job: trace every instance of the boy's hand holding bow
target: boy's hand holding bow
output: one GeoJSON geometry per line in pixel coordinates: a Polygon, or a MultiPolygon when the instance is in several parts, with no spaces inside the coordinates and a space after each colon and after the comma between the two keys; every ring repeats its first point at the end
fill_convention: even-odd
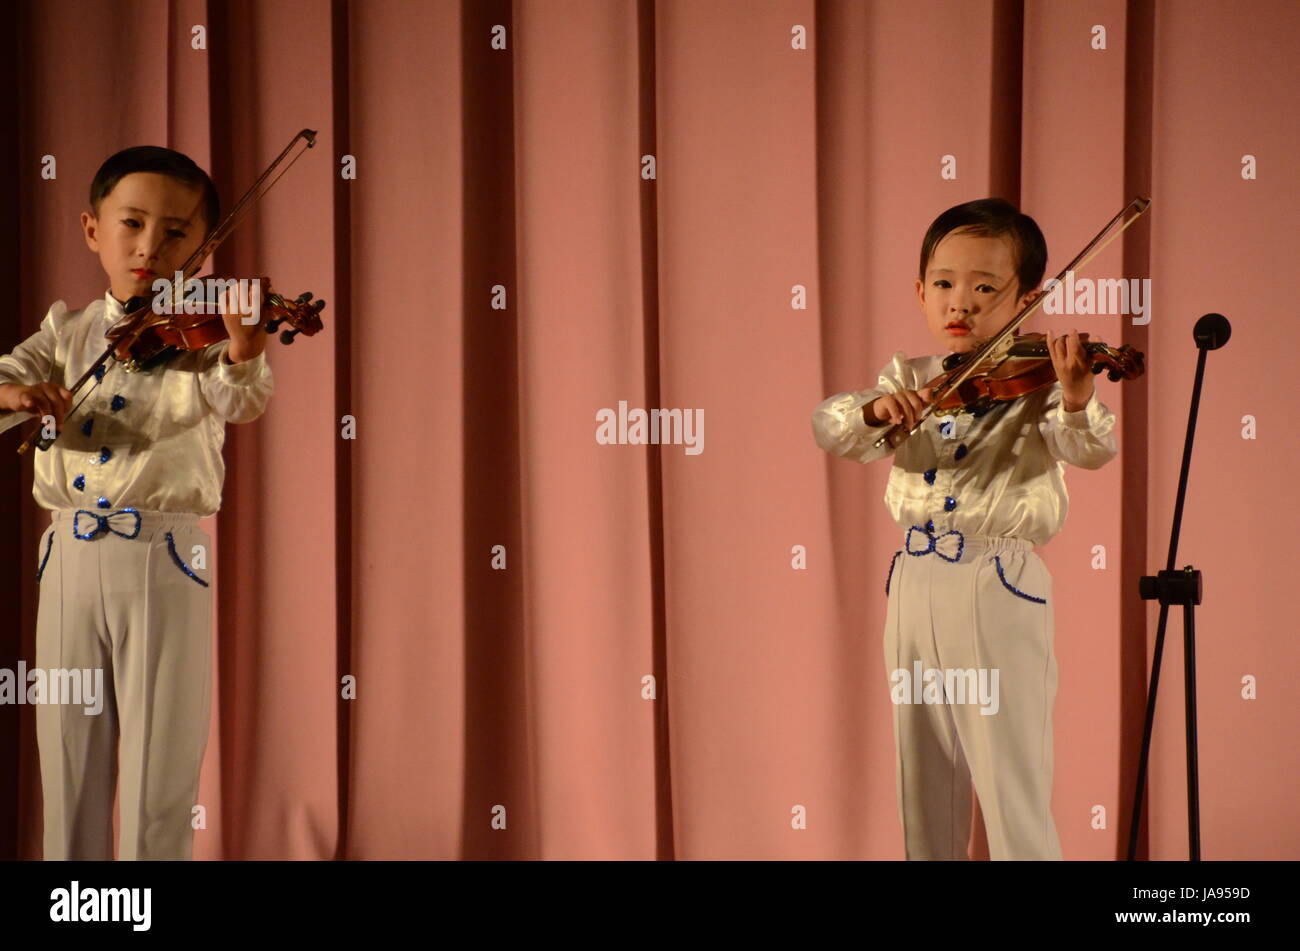
{"type": "Polygon", "coordinates": [[[262,278],[247,285],[240,284],[227,288],[220,301],[220,310],[230,341],[225,359],[232,364],[241,363],[255,358],[264,351],[268,334],[261,329],[262,288],[269,285],[269,279],[262,278]]]}
{"type": "Polygon", "coordinates": [[[1065,412],[1074,412],[1084,409],[1094,392],[1093,375],[1091,371],[1091,362],[1086,353],[1077,331],[1072,330],[1070,334],[1054,337],[1048,328],[1046,335],[1049,351],[1055,370],[1056,375],[1062,386],[1063,396],[1063,408],[1065,412]]]}

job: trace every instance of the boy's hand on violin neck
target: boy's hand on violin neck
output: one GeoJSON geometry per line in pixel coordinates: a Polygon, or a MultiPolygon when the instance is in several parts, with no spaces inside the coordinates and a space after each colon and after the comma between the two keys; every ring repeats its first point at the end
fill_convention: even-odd
{"type": "Polygon", "coordinates": [[[265,350],[267,335],[261,328],[261,289],[266,279],[262,279],[251,288],[250,299],[241,299],[238,287],[227,288],[220,302],[222,317],[230,340],[226,356],[229,363],[241,363],[255,358],[265,350]],[[250,310],[251,314],[245,314],[244,310],[250,310]]]}
{"type": "Polygon", "coordinates": [[[1067,334],[1054,337],[1048,328],[1046,335],[1049,350],[1057,378],[1062,383],[1063,409],[1067,412],[1075,412],[1084,408],[1093,395],[1094,387],[1090,361],[1076,329],[1067,334]]]}
{"type": "Polygon", "coordinates": [[[34,413],[38,416],[51,415],[55,417],[57,426],[61,426],[64,418],[72,406],[73,393],[56,383],[43,382],[30,386],[10,383],[0,384],[0,409],[18,412],[24,411],[34,413]]]}

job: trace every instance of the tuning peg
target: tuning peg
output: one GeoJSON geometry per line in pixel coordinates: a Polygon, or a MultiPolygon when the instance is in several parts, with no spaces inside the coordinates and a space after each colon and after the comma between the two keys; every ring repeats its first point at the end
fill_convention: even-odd
{"type": "Polygon", "coordinates": [[[280,333],[279,338],[284,345],[292,344],[294,336],[300,332],[296,327],[295,329],[286,330],[280,333]]]}
{"type": "Polygon", "coordinates": [[[308,291],[304,291],[296,300],[297,303],[306,303],[312,300],[313,296],[312,292],[308,291]]]}
{"type": "Polygon", "coordinates": [[[268,334],[274,333],[278,328],[280,324],[284,321],[284,317],[276,317],[278,318],[269,319],[265,325],[265,329],[268,334]]]}
{"type": "Polygon", "coordinates": [[[326,302],[322,299],[317,299],[314,305],[317,313],[324,309],[326,302]]]}

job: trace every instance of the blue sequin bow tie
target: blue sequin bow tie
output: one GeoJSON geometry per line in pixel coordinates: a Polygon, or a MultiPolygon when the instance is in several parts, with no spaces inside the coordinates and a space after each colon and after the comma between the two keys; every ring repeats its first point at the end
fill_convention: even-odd
{"type": "Polygon", "coordinates": [[[104,516],[88,510],[77,510],[74,516],[73,533],[76,538],[83,540],[92,540],[102,534],[113,533],[125,538],[132,539],[139,535],[142,520],[138,511],[128,507],[104,516]],[[95,527],[86,533],[82,533],[78,530],[79,518],[84,515],[94,519],[97,523],[95,527]],[[115,520],[120,523],[134,517],[134,528],[130,533],[120,530],[112,524],[115,520]]]}
{"type": "Polygon", "coordinates": [[[933,552],[945,560],[954,563],[960,560],[964,547],[964,536],[960,531],[953,529],[936,536],[925,528],[918,526],[913,526],[909,528],[905,542],[905,547],[909,555],[921,556],[933,552]],[[928,546],[915,551],[912,546],[912,536],[914,532],[922,534],[928,541],[928,546]],[[954,555],[947,553],[956,551],[954,555]]]}

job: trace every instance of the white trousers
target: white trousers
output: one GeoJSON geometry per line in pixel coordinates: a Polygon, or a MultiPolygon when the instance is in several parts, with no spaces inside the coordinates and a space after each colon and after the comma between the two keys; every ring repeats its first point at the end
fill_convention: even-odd
{"type": "Polygon", "coordinates": [[[120,759],[120,859],[190,859],[193,839],[192,815],[208,733],[211,693],[211,540],[192,514],[147,512],[107,511],[56,511],[38,549],[40,593],[35,663],[43,669],[103,669],[102,713],[88,716],[81,705],[41,704],[35,711],[44,801],[44,859],[113,859],[112,813],[120,759]],[[202,568],[193,568],[197,544],[206,552],[202,568]]]}
{"type": "Polygon", "coordinates": [[[894,705],[897,792],[907,860],[966,860],[971,820],[971,783],[973,778],[993,860],[1059,860],[1062,854],[1051,810],[1053,759],[1052,709],[1057,686],[1050,574],[1027,540],[940,533],[937,539],[919,527],[909,532],[890,566],[884,654],[894,705]],[[935,684],[928,697],[939,702],[918,702],[917,674],[935,684]],[[969,687],[982,676],[997,700],[991,704],[969,687]]]}

